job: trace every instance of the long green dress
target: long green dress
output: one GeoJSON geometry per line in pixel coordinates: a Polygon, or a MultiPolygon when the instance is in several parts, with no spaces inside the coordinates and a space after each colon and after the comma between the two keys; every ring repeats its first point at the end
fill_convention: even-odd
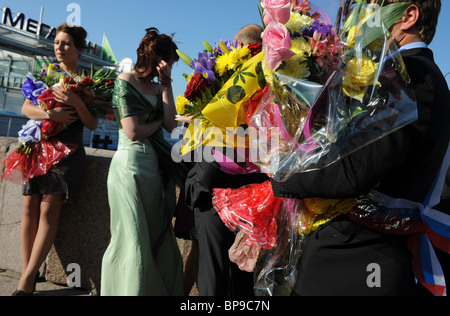
{"type": "Polygon", "coordinates": [[[132,142],[125,134],[120,124],[121,118],[138,115],[140,123],[150,122],[163,113],[162,95],[157,96],[143,95],[132,85],[125,80],[117,79],[113,101],[119,128],[119,146],[111,164],[108,179],[108,190],[111,213],[111,241],[104,255],[102,265],[101,296],[156,296],[183,295],[183,262],[174,235],[171,221],[175,207],[175,194],[173,182],[160,169],[156,147],[154,140],[158,139],[161,144],[163,138],[161,130],[148,139],[132,142]]]}

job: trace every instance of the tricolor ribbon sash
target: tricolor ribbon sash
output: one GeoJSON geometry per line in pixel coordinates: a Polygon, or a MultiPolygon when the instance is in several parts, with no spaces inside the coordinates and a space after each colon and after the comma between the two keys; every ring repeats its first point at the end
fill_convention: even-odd
{"type": "Polygon", "coordinates": [[[414,256],[413,268],[416,279],[436,296],[447,296],[446,284],[443,271],[435,253],[434,246],[450,255],[450,216],[432,208],[440,203],[442,191],[444,187],[446,174],[450,164],[450,145],[444,161],[424,203],[419,203],[402,199],[395,199],[373,190],[372,193],[359,201],[357,207],[347,214],[352,220],[375,230],[395,234],[410,235],[408,246],[414,256]]]}

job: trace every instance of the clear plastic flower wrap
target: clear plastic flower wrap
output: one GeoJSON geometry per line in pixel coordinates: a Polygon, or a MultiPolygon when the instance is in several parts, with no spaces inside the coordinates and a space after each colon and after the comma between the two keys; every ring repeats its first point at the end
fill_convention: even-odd
{"type": "MultiPolygon", "coordinates": [[[[290,5],[270,7],[269,0],[263,0],[262,4],[265,29],[262,37],[264,46],[261,67],[267,84],[248,98],[245,104],[245,120],[248,126],[249,135],[246,150],[249,154],[249,160],[276,181],[284,181],[294,174],[323,168],[416,120],[418,116],[416,100],[401,56],[388,31],[389,27],[403,15],[409,3],[395,3],[381,8],[365,4],[365,0],[358,0],[340,33],[335,30],[322,10],[315,10],[308,0],[290,0],[290,5]]],[[[239,230],[235,244],[230,251],[230,258],[246,271],[254,271],[256,278],[255,291],[257,295],[289,295],[296,280],[296,266],[303,250],[302,240],[315,229],[339,216],[354,211],[358,201],[354,199],[329,200],[317,198],[300,200],[280,199],[274,197],[269,183],[250,185],[236,190],[222,189],[214,191],[213,203],[224,223],[233,231],[239,230]]],[[[222,109],[223,117],[231,116],[222,109]]]]}
{"type": "MultiPolygon", "coordinates": [[[[77,149],[77,146],[72,144],[65,144],[55,137],[64,129],[64,124],[50,120],[43,121],[29,121],[19,133],[19,148],[5,157],[3,164],[5,168],[2,178],[3,179],[16,184],[24,184],[33,178],[45,175],[50,170],[52,166],[60,162],[77,149]]],[[[50,110],[62,107],[61,103],[56,102],[54,94],[52,89],[46,89],[35,100],[38,105],[44,110],[50,110]]]]}
{"type": "Polygon", "coordinates": [[[303,242],[305,234],[299,234],[300,220],[300,215],[305,210],[305,206],[301,200],[284,199],[277,221],[278,232],[277,235],[277,247],[273,249],[267,250],[261,253],[255,268],[255,283],[254,287],[255,295],[260,296],[288,296],[290,295],[296,280],[297,270],[297,264],[303,250],[303,242]]]}
{"type": "Polygon", "coordinates": [[[422,218],[419,209],[415,203],[406,203],[395,205],[385,206],[384,196],[375,191],[358,199],[356,206],[346,215],[352,220],[366,227],[385,233],[401,235],[410,235],[423,234],[425,231],[422,218]]]}
{"type": "MultiPolygon", "coordinates": [[[[371,7],[359,2],[342,32],[338,35],[326,20],[316,19],[309,13],[293,12],[290,19],[308,19],[296,32],[289,23],[285,26],[290,31],[292,49],[296,54],[284,61],[275,69],[270,68],[274,63],[268,53],[270,46],[265,47],[266,58],[263,67],[269,87],[252,117],[248,119],[248,125],[256,130],[259,134],[264,133],[270,137],[268,154],[259,155],[257,164],[262,170],[278,181],[283,181],[295,173],[323,168],[377,140],[417,119],[417,107],[414,93],[409,84],[409,78],[400,54],[383,20],[373,20],[378,16],[397,14],[402,11],[400,6],[390,7],[389,10],[371,7]],[[294,13],[300,16],[295,18],[294,13]]],[[[260,146],[260,139],[250,138],[250,148],[260,146]]]]}
{"type": "MultiPolygon", "coordinates": [[[[52,64],[47,68],[36,74],[37,79],[29,73],[21,91],[25,98],[31,101],[33,105],[44,111],[60,108],[65,106],[55,100],[54,89],[70,90],[79,96],[92,114],[99,118],[110,120],[115,119],[111,101],[114,84],[113,76],[116,71],[106,71],[100,70],[95,73],[91,69],[91,75],[83,78],[75,78],[57,64],[52,64]]],[[[78,148],[76,144],[65,144],[55,137],[67,127],[62,123],[47,119],[42,121],[30,120],[19,133],[19,148],[5,157],[3,164],[5,168],[2,179],[18,184],[24,184],[33,178],[45,175],[52,167],[66,158],[78,148]]]]}
{"type": "Polygon", "coordinates": [[[235,242],[229,251],[230,260],[238,265],[241,271],[254,272],[256,277],[255,290],[256,294],[263,296],[284,295],[289,294],[295,281],[296,265],[302,251],[301,243],[305,234],[301,231],[301,217],[307,210],[302,200],[284,199],[275,197],[270,189],[270,181],[260,184],[253,184],[237,189],[214,189],[213,204],[222,220],[230,230],[237,233],[235,242]]]}
{"type": "Polygon", "coordinates": [[[231,231],[235,231],[238,229],[244,231],[247,236],[246,244],[249,246],[259,246],[263,249],[273,249],[277,244],[277,220],[280,209],[283,202],[283,199],[274,196],[272,191],[270,182],[268,181],[262,184],[253,184],[237,189],[214,189],[213,204],[222,220],[231,231]]]}

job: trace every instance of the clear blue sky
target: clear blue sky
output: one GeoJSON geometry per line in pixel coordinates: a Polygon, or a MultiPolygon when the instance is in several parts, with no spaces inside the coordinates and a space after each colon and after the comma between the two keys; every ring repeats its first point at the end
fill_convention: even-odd
{"type": "MultiPolygon", "coordinates": [[[[175,33],[175,39],[180,49],[192,57],[196,57],[197,52],[203,48],[202,42],[206,41],[212,44],[221,39],[233,38],[235,33],[244,25],[254,23],[261,24],[257,8],[258,0],[229,0],[225,1],[195,0],[190,1],[182,0],[163,1],[159,0],[131,0],[125,1],[105,0],[1,0],[1,8],[8,7],[15,13],[24,13],[27,18],[39,20],[40,10],[44,5],[44,23],[54,27],[66,21],[70,13],[66,11],[69,3],[79,3],[81,10],[81,24],[89,33],[88,40],[98,44],[102,43],[103,32],[106,34],[116,57],[119,61],[127,57],[136,60],[136,50],[148,27],[156,27],[163,33],[170,34],[175,33]]],[[[450,28],[450,0],[442,0],[443,7],[436,37],[431,47],[435,54],[436,61],[444,74],[450,73],[450,62],[449,58],[450,46],[449,34],[450,28]]],[[[175,94],[182,94],[186,84],[181,74],[191,70],[180,61],[175,67],[173,76],[175,94]]],[[[334,20],[340,0],[312,0],[313,3],[323,8],[330,16],[334,20]]],[[[450,74],[446,78],[450,83],[450,74]]]]}

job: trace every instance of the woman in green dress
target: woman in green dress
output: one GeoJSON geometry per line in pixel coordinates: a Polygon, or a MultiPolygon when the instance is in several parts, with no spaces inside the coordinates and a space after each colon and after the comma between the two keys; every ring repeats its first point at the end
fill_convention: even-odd
{"type": "Polygon", "coordinates": [[[161,159],[170,160],[170,156],[162,158],[160,148],[164,141],[162,127],[171,132],[177,125],[175,118],[176,113],[171,82],[171,67],[178,59],[176,52],[177,47],[170,36],[160,34],[156,28],[147,29],[147,34],[142,41],[138,50],[138,60],[133,72],[119,75],[117,80],[113,100],[119,128],[119,148],[112,161],[108,179],[108,190],[111,213],[111,241],[103,257],[101,291],[101,296],[154,296],[183,295],[183,263],[174,235],[171,221],[175,207],[175,197],[174,184],[160,164],[161,159]],[[159,79],[158,83],[154,82],[155,77],[159,79]]]}

